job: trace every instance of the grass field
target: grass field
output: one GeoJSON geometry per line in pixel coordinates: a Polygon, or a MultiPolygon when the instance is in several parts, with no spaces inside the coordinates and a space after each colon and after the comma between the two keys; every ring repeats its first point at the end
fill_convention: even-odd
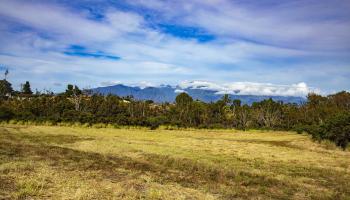
{"type": "Polygon", "coordinates": [[[144,129],[102,129],[44,126],[30,126],[2,125],[0,129],[0,199],[350,199],[350,152],[337,149],[329,145],[324,145],[312,142],[308,136],[285,132],[250,131],[246,132],[223,130],[160,130],[152,131],[144,129]]]}

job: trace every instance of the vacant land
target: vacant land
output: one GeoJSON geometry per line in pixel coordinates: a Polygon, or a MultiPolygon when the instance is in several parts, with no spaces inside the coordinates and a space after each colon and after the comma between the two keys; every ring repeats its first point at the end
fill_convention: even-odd
{"type": "Polygon", "coordinates": [[[0,199],[147,199],[350,199],[350,152],[334,149],[312,142],[308,136],[285,132],[270,132],[252,131],[248,132],[200,130],[160,130],[152,131],[144,129],[101,129],[85,128],[5,125],[0,127],[0,199]]]}

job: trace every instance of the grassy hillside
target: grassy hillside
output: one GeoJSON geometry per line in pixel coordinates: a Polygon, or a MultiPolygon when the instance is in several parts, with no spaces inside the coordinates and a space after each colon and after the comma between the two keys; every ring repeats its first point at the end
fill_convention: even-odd
{"type": "Polygon", "coordinates": [[[329,146],[313,143],[308,136],[285,132],[269,132],[253,131],[247,132],[229,131],[196,130],[176,131],[162,130],[152,131],[144,129],[104,129],[34,126],[13,126],[7,125],[0,128],[0,199],[30,198],[35,199],[350,199],[350,152],[336,149],[329,146]]]}

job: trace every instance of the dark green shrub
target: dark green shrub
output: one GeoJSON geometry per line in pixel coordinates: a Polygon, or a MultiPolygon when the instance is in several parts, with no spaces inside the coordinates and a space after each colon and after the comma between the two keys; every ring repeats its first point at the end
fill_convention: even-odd
{"type": "Polygon", "coordinates": [[[14,114],[9,108],[1,106],[0,109],[0,121],[6,121],[11,119],[14,115],[14,114]]]}
{"type": "MultiPolygon", "coordinates": [[[[309,133],[310,134],[315,133],[317,136],[317,126],[312,125],[308,125],[298,124],[299,125],[295,125],[292,130],[296,132],[297,134],[301,134],[305,132],[309,133]]],[[[316,139],[316,137],[312,137],[315,139],[316,139]]]]}
{"type": "Polygon", "coordinates": [[[79,120],[79,115],[81,114],[77,111],[73,110],[67,110],[67,109],[63,111],[62,117],[62,121],[69,122],[74,122],[79,120]]]}
{"type": "Polygon", "coordinates": [[[304,127],[300,126],[296,126],[296,128],[295,126],[293,130],[297,132],[297,134],[302,134],[304,131],[304,127]]]}
{"type": "Polygon", "coordinates": [[[217,123],[213,123],[215,124],[209,124],[208,127],[210,129],[224,129],[225,128],[223,124],[217,123]]]}
{"type": "Polygon", "coordinates": [[[324,131],[322,127],[323,126],[315,125],[305,125],[303,128],[304,131],[312,135],[312,138],[315,140],[320,141],[324,139],[325,139],[324,136],[324,131]]]}
{"type": "Polygon", "coordinates": [[[151,117],[147,119],[147,126],[150,127],[151,130],[157,130],[155,129],[159,128],[160,125],[164,124],[165,118],[160,116],[156,117],[151,117]]]}
{"type": "Polygon", "coordinates": [[[326,122],[324,126],[322,126],[323,131],[323,137],[330,140],[335,142],[337,146],[341,146],[344,150],[346,148],[350,140],[350,113],[348,112],[346,113],[340,113],[336,115],[328,120],[326,122]]]}
{"type": "Polygon", "coordinates": [[[325,123],[319,126],[309,126],[306,130],[307,132],[311,134],[313,138],[320,141],[321,140],[328,140],[332,141],[338,146],[344,149],[347,147],[350,140],[350,113],[348,112],[343,112],[337,114],[330,118],[325,121],[325,123]]]}

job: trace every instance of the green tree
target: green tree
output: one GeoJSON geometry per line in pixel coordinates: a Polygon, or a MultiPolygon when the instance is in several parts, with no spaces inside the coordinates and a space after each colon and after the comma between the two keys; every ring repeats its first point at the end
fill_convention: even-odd
{"type": "Polygon", "coordinates": [[[238,112],[237,115],[238,127],[239,129],[246,130],[248,128],[249,122],[251,118],[251,110],[249,106],[248,105],[245,105],[238,107],[237,112],[238,112]]]}
{"type": "Polygon", "coordinates": [[[317,94],[310,93],[307,97],[306,109],[306,113],[305,117],[309,124],[316,124],[318,125],[323,123],[327,116],[328,111],[330,111],[330,108],[328,104],[328,98],[317,94]]]}
{"type": "Polygon", "coordinates": [[[11,83],[4,79],[5,80],[0,80],[0,96],[3,96],[10,95],[13,91],[11,84],[11,83]]]}
{"type": "Polygon", "coordinates": [[[31,89],[31,87],[29,81],[26,81],[24,85],[23,83],[22,92],[24,94],[29,94],[27,95],[33,94],[33,93],[31,89]]]}
{"type": "Polygon", "coordinates": [[[190,118],[189,116],[191,105],[193,101],[192,97],[188,95],[189,94],[183,92],[178,95],[175,100],[176,104],[176,109],[178,113],[178,117],[181,122],[185,125],[187,125],[188,122],[192,120],[190,118]]]}
{"type": "Polygon", "coordinates": [[[337,109],[350,111],[350,93],[345,91],[344,91],[331,95],[329,95],[328,98],[337,109]]]}
{"type": "Polygon", "coordinates": [[[9,73],[9,71],[10,70],[6,69],[4,75],[4,79],[6,80],[9,73]]]}
{"type": "Polygon", "coordinates": [[[208,116],[207,113],[206,104],[200,101],[194,101],[191,103],[191,107],[190,112],[191,110],[190,116],[191,124],[198,127],[198,126],[202,125],[203,127],[207,126],[207,120],[208,116]]]}
{"type": "Polygon", "coordinates": [[[66,96],[71,97],[72,100],[75,105],[75,109],[76,111],[80,111],[80,106],[82,98],[82,92],[79,88],[79,87],[75,85],[76,86],[74,86],[70,84],[68,84],[67,87],[65,94],[66,96]]]}
{"type": "Polygon", "coordinates": [[[279,124],[282,118],[282,104],[281,102],[277,102],[273,101],[270,97],[270,99],[267,99],[260,102],[254,102],[252,106],[252,107],[255,111],[255,119],[258,125],[267,128],[272,128],[279,124]]]}
{"type": "Polygon", "coordinates": [[[82,92],[79,88],[79,87],[75,85],[73,86],[72,84],[68,84],[67,87],[66,92],[65,90],[65,95],[70,97],[75,95],[79,95],[83,93],[82,92]]]}
{"type": "Polygon", "coordinates": [[[326,139],[332,141],[338,146],[342,147],[344,150],[347,147],[350,141],[350,113],[348,112],[341,112],[334,115],[334,116],[327,119],[324,124],[318,126],[316,125],[310,126],[305,130],[312,135],[314,139],[320,140],[324,140],[326,139]]]}
{"type": "Polygon", "coordinates": [[[184,93],[180,93],[179,96],[178,94],[175,100],[177,106],[182,107],[187,107],[192,101],[193,103],[193,101],[192,97],[187,94],[188,93],[182,92],[184,93]]]}
{"type": "Polygon", "coordinates": [[[240,107],[241,105],[241,100],[237,99],[236,99],[232,101],[232,106],[235,107],[240,107]]]}

